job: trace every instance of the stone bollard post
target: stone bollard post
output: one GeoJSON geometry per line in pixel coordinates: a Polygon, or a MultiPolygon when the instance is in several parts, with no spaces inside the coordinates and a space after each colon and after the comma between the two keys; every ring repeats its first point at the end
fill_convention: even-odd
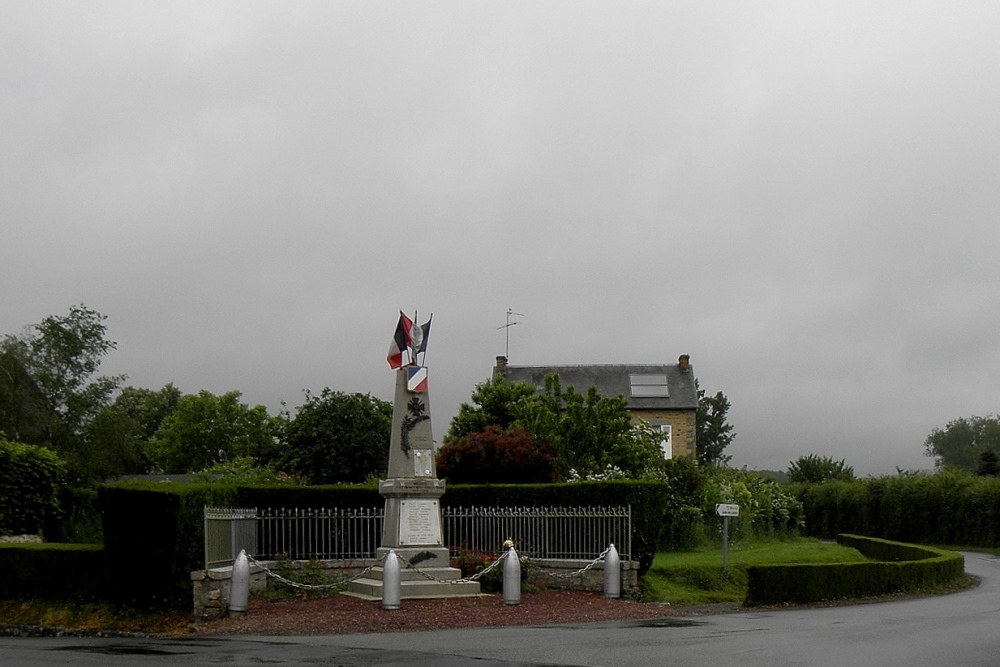
{"type": "Polygon", "coordinates": [[[230,615],[238,615],[246,612],[248,606],[250,573],[249,562],[246,555],[245,550],[241,550],[232,567],[231,586],[229,605],[228,607],[230,615]]]}
{"type": "Polygon", "coordinates": [[[621,568],[619,555],[614,545],[611,544],[604,559],[604,593],[606,597],[613,598],[619,598],[621,594],[621,568]]]}
{"type": "Polygon", "coordinates": [[[503,600],[506,605],[518,605],[521,601],[521,570],[519,558],[513,546],[510,546],[503,566],[503,600]]]}
{"type": "Polygon", "coordinates": [[[394,550],[390,550],[386,557],[383,567],[382,586],[382,608],[385,610],[398,610],[400,607],[401,595],[401,581],[400,566],[398,558],[394,550]]]}

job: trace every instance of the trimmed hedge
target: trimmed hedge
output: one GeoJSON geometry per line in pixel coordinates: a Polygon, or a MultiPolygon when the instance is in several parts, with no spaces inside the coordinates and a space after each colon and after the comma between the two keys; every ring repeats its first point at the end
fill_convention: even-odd
{"type": "Polygon", "coordinates": [[[869,558],[878,559],[877,562],[832,564],[774,565],[751,566],[746,569],[748,578],[748,592],[744,605],[751,606],[813,602],[836,599],[868,597],[924,589],[956,582],[964,573],[964,557],[960,554],[944,550],[852,535],[838,535],[838,543],[856,549],[869,558]]]}
{"type": "Polygon", "coordinates": [[[0,599],[21,599],[66,600],[88,602],[102,600],[106,587],[104,549],[99,545],[79,545],[29,543],[25,544],[0,544],[0,570],[7,574],[0,578],[0,599]]]}
{"type": "Polygon", "coordinates": [[[343,508],[380,507],[384,500],[373,487],[341,486],[301,487],[286,486],[238,487],[208,483],[198,484],[142,482],[124,482],[101,487],[99,494],[110,579],[109,596],[113,603],[132,608],[186,609],[191,606],[190,572],[204,568],[204,506],[253,507],[338,507],[343,508]]]}
{"type": "Polygon", "coordinates": [[[58,499],[60,511],[58,516],[51,516],[46,520],[43,531],[46,542],[77,544],[103,544],[102,516],[98,502],[98,493],[96,489],[87,489],[64,487],[58,490],[58,499]]]}
{"type": "Polygon", "coordinates": [[[804,505],[806,532],[812,536],[829,538],[839,533],[864,534],[897,541],[1000,548],[1000,478],[978,477],[963,473],[949,472],[930,475],[910,475],[875,478],[846,482],[792,485],[793,492],[804,505]]]}
{"type": "Polygon", "coordinates": [[[235,488],[205,484],[191,484],[124,482],[99,488],[99,502],[102,510],[106,557],[109,571],[109,598],[113,603],[130,608],[147,609],[182,609],[191,607],[190,572],[204,565],[204,505],[232,505],[235,498],[235,488]]]}

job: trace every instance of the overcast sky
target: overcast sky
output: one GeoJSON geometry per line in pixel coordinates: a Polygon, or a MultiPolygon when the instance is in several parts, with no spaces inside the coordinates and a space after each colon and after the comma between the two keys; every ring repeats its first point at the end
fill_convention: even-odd
{"type": "Polygon", "coordinates": [[[1,2],[0,7],[0,333],[13,333],[82,302],[108,316],[109,337],[119,344],[100,370],[128,374],[128,385],[157,389],[171,381],[184,392],[240,390],[249,404],[299,406],[304,388],[365,392],[391,401],[395,377],[384,360],[400,309],[434,317],[427,358],[436,439],[505,349],[507,309],[523,314],[508,331],[511,364],[656,363],[688,354],[703,389],[730,398],[733,465],[782,470],[806,453],[841,458],[863,475],[932,467],[922,444],[930,431],[960,416],[996,414],[1000,368],[1000,39],[1000,2],[397,2],[1,2]]]}

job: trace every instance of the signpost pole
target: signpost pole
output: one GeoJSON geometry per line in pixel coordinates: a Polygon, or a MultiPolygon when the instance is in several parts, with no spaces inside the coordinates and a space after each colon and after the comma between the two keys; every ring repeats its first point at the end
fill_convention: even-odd
{"type": "Polygon", "coordinates": [[[728,544],[729,522],[729,516],[723,516],[723,531],[722,554],[722,568],[724,573],[728,573],[728,544]]]}
{"type": "Polygon", "coordinates": [[[722,566],[723,572],[728,572],[728,546],[729,518],[739,516],[739,505],[735,504],[724,504],[716,504],[717,514],[723,518],[722,566]]]}

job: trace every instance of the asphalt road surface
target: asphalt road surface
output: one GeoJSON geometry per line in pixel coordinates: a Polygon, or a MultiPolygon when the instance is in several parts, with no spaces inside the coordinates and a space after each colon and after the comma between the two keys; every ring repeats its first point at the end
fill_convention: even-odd
{"type": "Polygon", "coordinates": [[[725,667],[729,665],[750,666],[817,665],[937,667],[944,665],[968,667],[1000,665],[1000,558],[966,552],[966,570],[981,579],[981,586],[949,595],[861,605],[762,612],[748,611],[713,616],[672,618],[649,621],[552,626],[305,637],[231,637],[161,640],[78,638],[0,638],[0,664],[4,667],[53,665],[106,666],[129,665],[184,666],[203,665],[319,665],[401,667],[599,666],[618,667],[665,665],[725,667]]]}

